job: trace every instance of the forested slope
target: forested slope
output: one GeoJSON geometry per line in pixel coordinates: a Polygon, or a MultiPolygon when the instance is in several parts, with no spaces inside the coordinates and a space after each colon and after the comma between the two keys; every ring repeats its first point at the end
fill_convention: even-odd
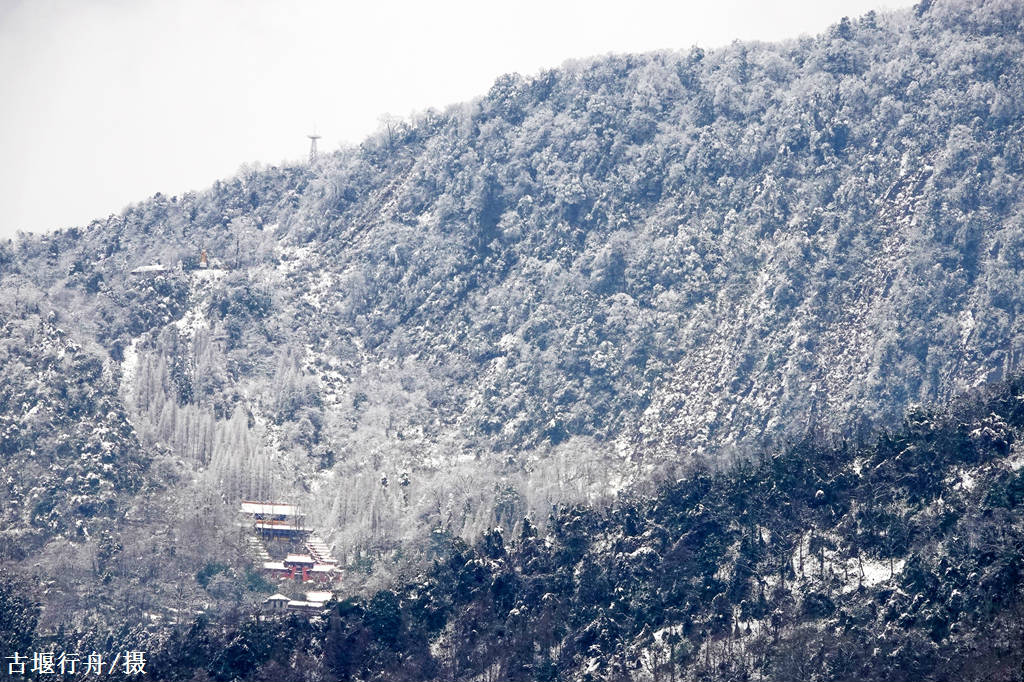
{"type": "MultiPolygon", "coordinates": [[[[1009,376],[1018,368],[1022,342],[1024,115],[1021,3],[938,0],[907,11],[844,20],[821,35],[786,42],[588,59],[530,77],[505,76],[480,100],[387,123],[375,137],[300,167],[250,167],[202,192],[154,197],[87,226],[0,243],[0,318],[5,338],[0,380],[4,561],[74,553],[73,566],[41,568],[43,579],[66,576],[42,615],[43,628],[88,626],[51,605],[71,589],[81,610],[95,597],[108,619],[132,585],[152,588],[153,603],[132,616],[179,621],[173,606],[187,594],[188,610],[240,611],[266,587],[247,573],[227,530],[239,498],[299,500],[351,569],[347,584],[374,592],[429,565],[432,538],[473,538],[496,527],[517,538],[527,515],[545,533],[552,506],[617,504],[656,476],[675,478],[697,467],[726,467],[817,429],[848,439],[896,423],[906,409],[1009,376]],[[131,271],[160,260],[168,272],[151,278],[131,271]]],[[[674,622],[700,621],[714,594],[688,593],[692,608],[674,622]]]]}
{"type": "MultiPolygon", "coordinates": [[[[463,459],[482,459],[473,472],[522,472],[522,486],[536,490],[553,477],[567,479],[532,501],[590,497],[662,462],[726,456],[819,425],[848,431],[888,423],[909,404],[947,398],[964,387],[999,378],[1018,364],[1020,323],[1024,93],[1019,3],[949,1],[905,13],[844,20],[823,35],[779,44],[737,44],[718,50],[614,56],[571,64],[529,79],[503,76],[485,98],[389,125],[358,148],[340,150],[309,168],[251,168],[203,193],[154,198],[91,226],[5,246],[4,286],[42,290],[44,305],[75,313],[76,329],[105,345],[115,362],[131,347],[151,373],[133,372],[125,392],[149,411],[135,425],[156,440],[183,442],[176,428],[241,411],[249,424],[272,424],[273,438],[257,428],[245,437],[348,476],[408,476],[429,495],[431,473],[463,459]],[[127,272],[157,259],[187,267],[156,296],[127,272]],[[201,250],[225,263],[224,277],[192,277],[201,250]],[[592,457],[608,475],[550,473],[581,457],[592,457]],[[162,386],[184,412],[168,416],[167,399],[153,399],[162,386]]],[[[323,498],[322,504],[345,525],[347,500],[323,498]]],[[[210,443],[190,446],[204,464],[213,455],[210,443]]]]}
{"type": "MultiPolygon", "coordinates": [[[[585,436],[657,444],[743,441],[788,431],[779,414],[794,414],[844,425],[896,415],[907,402],[949,396],[956,386],[998,376],[1015,363],[1019,172],[1022,164],[1019,5],[938,2],[919,18],[865,17],[837,25],[827,35],[780,45],[736,45],[717,51],[612,57],[571,65],[529,80],[506,76],[481,100],[465,107],[393,124],[376,139],[326,160],[307,181],[302,170],[249,173],[200,197],[148,202],[76,239],[55,239],[50,249],[102,246],[116,262],[80,265],[102,273],[122,260],[136,265],[152,254],[194,257],[201,246],[260,275],[259,266],[309,246],[284,282],[258,282],[277,289],[271,317],[295,316],[301,340],[341,358],[358,346],[369,354],[358,365],[415,357],[433,381],[454,392],[454,405],[442,405],[481,447],[504,449],[585,436]]],[[[100,336],[113,338],[125,331],[105,324],[100,336]]]]}
{"type": "Polygon", "coordinates": [[[453,116],[431,116],[340,157],[322,171],[323,196],[293,235],[321,255],[295,274],[310,305],[312,342],[343,350],[351,343],[379,358],[413,359],[452,396],[460,429],[478,447],[506,452],[583,436],[635,446],[647,456],[688,454],[798,431],[810,420],[846,428],[894,417],[909,403],[948,397],[959,387],[999,377],[1016,362],[1020,169],[1022,165],[1019,5],[937,3],[919,18],[865,18],[839,24],[827,35],[783,45],[736,45],[719,51],[612,57],[574,65],[530,80],[504,77],[484,99],[453,116]]]}
{"type": "Polygon", "coordinates": [[[77,540],[87,539],[91,518],[116,516],[144,485],[148,460],[116,394],[116,385],[105,372],[100,348],[81,348],[63,329],[35,314],[14,319],[0,314],[0,455],[3,459],[3,506],[0,510],[0,559],[26,557],[51,534],[60,533],[77,540]]]}
{"type": "MultiPolygon", "coordinates": [[[[624,679],[864,679],[1019,679],[1024,658],[1024,578],[1020,559],[1024,550],[1024,451],[1024,378],[965,396],[946,409],[910,412],[899,428],[861,444],[812,437],[716,473],[697,468],[604,508],[566,505],[552,511],[543,531],[526,518],[515,533],[494,529],[468,543],[442,533],[432,538],[429,570],[372,594],[339,599],[326,618],[258,618],[255,613],[233,615],[231,625],[201,617],[157,632],[136,626],[117,629],[116,645],[148,651],[154,679],[401,679],[615,680],[624,679]]],[[[61,645],[103,647],[103,634],[68,632],[56,638],[61,645]]]]}

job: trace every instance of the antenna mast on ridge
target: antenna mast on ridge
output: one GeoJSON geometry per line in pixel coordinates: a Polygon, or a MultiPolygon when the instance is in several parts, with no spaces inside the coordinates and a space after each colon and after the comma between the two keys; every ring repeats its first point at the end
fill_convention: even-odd
{"type": "Polygon", "coordinates": [[[317,140],[322,137],[314,132],[315,133],[307,135],[307,136],[311,141],[309,156],[309,163],[312,164],[316,161],[317,155],[317,140]]]}

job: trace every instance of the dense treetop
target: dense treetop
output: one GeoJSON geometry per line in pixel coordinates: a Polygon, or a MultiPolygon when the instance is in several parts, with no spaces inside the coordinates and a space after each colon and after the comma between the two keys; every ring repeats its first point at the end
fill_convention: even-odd
{"type": "MultiPolygon", "coordinates": [[[[155,198],[87,228],[8,246],[7,268],[40,285],[80,291],[99,314],[84,324],[116,354],[146,326],[123,318],[147,304],[123,293],[125,270],[156,258],[193,265],[202,248],[234,269],[204,316],[226,327],[235,347],[247,355],[268,355],[268,340],[311,360],[310,349],[344,365],[343,379],[394,366],[417,378],[429,397],[426,408],[396,417],[405,431],[423,431],[420,446],[433,451],[453,431],[474,450],[522,450],[582,437],[633,445],[663,457],[791,435],[810,421],[846,428],[885,422],[915,402],[948,398],[960,388],[1000,377],[1017,364],[1021,334],[1019,308],[1024,95],[1019,3],[949,1],[916,12],[845,19],[821,36],[777,44],[737,44],[721,49],[615,56],[574,63],[532,78],[504,76],[477,102],[389,124],[359,148],[340,150],[312,168],[250,169],[202,194],[155,198]]],[[[268,377],[277,361],[253,366],[251,358],[228,372],[268,377]]]]}
{"type": "MultiPolygon", "coordinates": [[[[220,679],[251,675],[272,660],[286,669],[296,649],[254,643],[208,614],[187,632],[165,629],[175,600],[239,615],[266,586],[218,548],[231,547],[230,512],[240,498],[300,498],[352,570],[348,584],[367,598],[343,604],[327,625],[283,628],[314,651],[311,665],[334,674],[401,677],[414,667],[437,665],[438,676],[483,674],[486,659],[510,675],[619,675],[631,646],[674,657],[673,669],[751,671],[803,678],[794,665],[830,636],[852,652],[850,660],[826,662],[836,677],[909,675],[908,652],[945,651],[920,665],[951,676],[962,632],[983,632],[985,618],[960,605],[1019,590],[1010,560],[1019,554],[1013,400],[969,418],[926,415],[870,446],[830,447],[802,439],[815,428],[851,442],[970,389],[1015,375],[1024,343],[1024,192],[1024,6],[1011,0],[935,0],[904,12],[845,19],[821,35],[786,42],[583,59],[528,78],[507,74],[477,101],[388,123],[373,138],[300,167],[250,167],[204,191],[150,198],[93,224],[0,244],[0,560],[21,562],[75,550],[61,587],[45,586],[39,630],[96,633],[88,616],[62,617],[57,595],[75,594],[76,615],[95,597],[104,625],[130,586],[147,585],[155,597],[131,617],[151,618],[171,659],[195,645],[241,657],[202,672],[220,679]],[[859,559],[890,564],[888,582],[865,595],[828,582],[859,559]],[[790,643],[788,664],[754,648],[737,662],[721,652],[738,629],[754,622],[751,640],[790,643]],[[818,556],[817,581],[794,588],[785,565],[818,556]],[[159,260],[169,270],[153,277],[130,273],[159,260]],[[929,556],[972,565],[963,578],[929,556]],[[640,491],[675,471],[653,501],[640,491]],[[219,637],[240,637],[242,650],[220,648],[219,637]],[[340,660],[341,636],[361,658],[340,660]],[[515,640],[521,618],[534,640],[515,640]],[[871,629],[897,622],[898,635],[871,629]]],[[[987,615],[1013,623],[1017,601],[1008,597],[987,615]]]]}

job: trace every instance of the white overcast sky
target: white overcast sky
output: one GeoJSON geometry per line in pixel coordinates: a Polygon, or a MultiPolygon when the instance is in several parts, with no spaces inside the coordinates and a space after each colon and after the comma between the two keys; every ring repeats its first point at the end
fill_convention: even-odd
{"type": "Polygon", "coordinates": [[[170,195],[203,188],[254,160],[270,165],[303,158],[309,149],[306,135],[316,126],[322,150],[358,142],[378,127],[381,114],[405,115],[431,107],[439,108],[484,94],[498,75],[515,71],[527,76],[570,59],[602,54],[725,45],[736,39],[777,40],[820,31],[843,17],[912,4],[907,0],[726,0],[604,1],[514,0],[502,3],[443,0],[431,2],[273,2],[265,0],[0,0],[0,238],[21,230],[37,232],[89,223],[160,191],[170,195]]]}

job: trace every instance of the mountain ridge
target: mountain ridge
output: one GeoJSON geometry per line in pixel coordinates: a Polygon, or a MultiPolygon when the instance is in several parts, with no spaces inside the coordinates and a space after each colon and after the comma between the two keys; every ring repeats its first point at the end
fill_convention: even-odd
{"type": "MultiPolygon", "coordinates": [[[[10,439],[0,473],[9,490],[3,559],[74,554],[63,589],[81,606],[96,598],[106,613],[131,582],[151,585],[166,624],[175,591],[234,612],[255,602],[264,586],[221,549],[236,547],[231,516],[239,499],[299,499],[335,547],[353,591],[392,587],[431,563],[431,539],[521,533],[527,516],[543,529],[552,510],[575,504],[601,509],[644,490],[652,478],[739,466],[750,457],[820,430],[853,440],[894,424],[915,405],[939,403],[1017,372],[1024,319],[1024,212],[1020,203],[1024,152],[1024,65],[1020,3],[946,0],[908,12],[845,19],[822,35],[776,44],[736,44],[717,50],[604,57],[526,78],[505,75],[478,101],[396,122],[362,144],[296,167],[248,168],[204,192],[155,197],[86,227],[0,244],[0,286],[6,358],[25,352],[32,362],[3,364],[1,399],[25,393],[54,354],[57,326],[84,348],[82,363],[43,377],[47,394],[70,410],[80,389],[96,403],[79,418],[87,432],[114,417],[116,462],[145,471],[140,485],[116,485],[99,508],[76,507],[55,475],[28,476],[44,465],[71,476],[78,454],[57,443],[66,424],[41,424],[31,443],[10,439]],[[158,261],[167,271],[132,272],[158,261]]],[[[64,622],[53,587],[41,623],[53,629],[64,622]]],[[[19,429],[20,407],[0,413],[0,435],[19,429]]],[[[68,615],[67,627],[84,627],[86,615],[68,615]]]]}
{"type": "MultiPolygon", "coordinates": [[[[535,459],[559,448],[595,450],[623,475],[637,466],[616,453],[632,452],[646,471],[686,457],[728,457],[801,434],[809,424],[867,430],[896,418],[910,404],[938,400],[1013,370],[1021,337],[1017,298],[1022,215],[1018,202],[1022,103],[1015,5],[946,3],[908,20],[908,13],[844,20],[819,37],[780,43],[596,59],[528,79],[506,75],[478,102],[392,124],[362,146],[323,156],[314,167],[249,169],[201,194],[156,198],[91,227],[24,242],[6,257],[8,282],[35,277],[45,296],[80,297],[84,333],[101,340],[114,360],[160,317],[153,304],[180,314],[182,291],[140,295],[127,271],[158,258],[193,270],[201,249],[232,266],[226,277],[204,283],[217,291],[202,324],[228,341],[205,365],[231,397],[216,414],[260,411],[281,367],[266,341],[296,359],[311,396],[300,431],[313,432],[299,450],[395,450],[395,433],[430,433],[415,444],[423,460],[444,461],[450,448],[490,459],[535,459]],[[363,405],[392,414],[354,441],[340,423],[367,419],[363,405]],[[323,385],[311,366],[336,364],[334,387],[323,385]],[[119,306],[144,319],[125,323],[119,306]],[[363,377],[395,374],[390,385],[363,377]]],[[[159,340],[150,343],[156,353],[192,353],[195,339],[159,340]]],[[[175,370],[178,382],[196,383],[194,360],[175,370]]],[[[393,469],[418,465],[411,455],[391,456],[393,469]]]]}

